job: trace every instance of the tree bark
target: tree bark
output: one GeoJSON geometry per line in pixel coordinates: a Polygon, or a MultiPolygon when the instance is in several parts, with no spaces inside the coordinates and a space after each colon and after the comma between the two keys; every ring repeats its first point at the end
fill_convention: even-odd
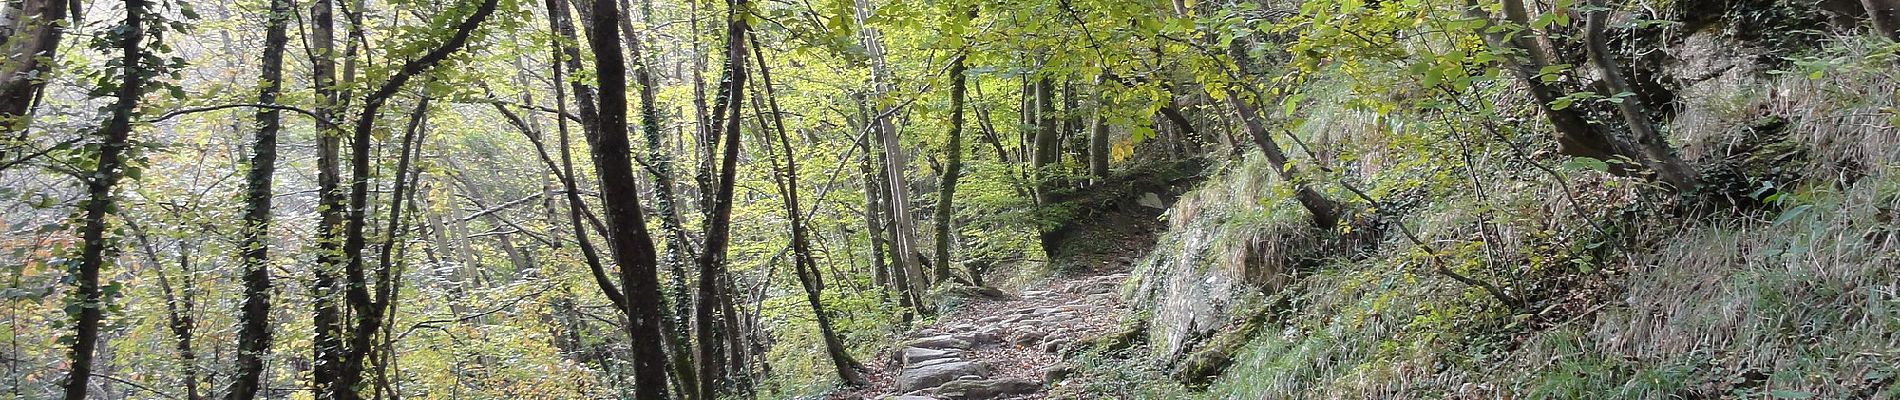
{"type": "MultiPolygon", "coordinates": [[[[791,230],[795,272],[812,310],[828,356],[839,378],[849,386],[862,386],[869,383],[860,372],[863,368],[848,352],[836,332],[822,301],[822,276],[813,255],[808,231],[799,205],[798,190],[797,157],[792,148],[773,89],[769,67],[755,38],[753,46],[758,59],[761,83],[765,90],[767,100],[770,105],[770,114],[784,161],[783,165],[773,165],[778,172],[773,177],[783,202],[791,230]]],[[[771,135],[765,135],[769,145],[771,135]]],[[[762,120],[761,131],[766,130],[762,120]]]]}
{"type": "Polygon", "coordinates": [[[492,14],[499,0],[483,0],[468,17],[457,24],[454,31],[446,41],[415,59],[403,63],[398,70],[366,97],[353,125],[352,136],[352,181],[344,232],[343,255],[347,259],[344,272],[347,284],[345,289],[346,301],[356,317],[356,327],[351,331],[343,362],[338,371],[336,388],[331,391],[336,400],[360,399],[356,388],[362,379],[363,363],[374,345],[373,341],[384,320],[389,282],[387,264],[380,268],[377,274],[386,279],[379,279],[375,289],[378,293],[373,298],[369,280],[364,270],[365,229],[368,205],[372,132],[379,110],[415,76],[429,70],[466,45],[474,30],[492,14]]]}
{"type": "Polygon", "coordinates": [[[144,46],[147,5],[146,0],[124,0],[126,14],[118,35],[123,70],[109,118],[102,130],[96,167],[85,181],[87,199],[84,204],[79,235],[82,241],[72,295],[79,306],[70,358],[70,371],[64,386],[64,399],[69,400],[82,400],[87,397],[89,379],[92,375],[93,357],[99,341],[99,328],[106,304],[100,285],[101,270],[108,255],[114,252],[115,243],[105,238],[110,225],[107,220],[116,209],[112,190],[123,176],[132,124],[149,72],[143,69],[146,52],[144,46]]]}
{"type": "Polygon", "coordinates": [[[1895,41],[1900,41],[1900,0],[1861,0],[1862,7],[1868,12],[1874,33],[1895,41]]]}
{"type": "MultiPolygon", "coordinates": [[[[895,114],[874,106],[870,117],[883,148],[886,173],[884,186],[888,191],[887,204],[895,238],[893,245],[893,266],[906,275],[912,286],[927,287],[931,284],[923,273],[924,266],[918,263],[919,253],[917,249],[915,219],[912,214],[910,196],[906,174],[908,170],[908,156],[901,146],[899,135],[890,117],[895,114]]],[[[866,23],[873,11],[871,0],[856,0],[854,12],[860,25],[860,38],[868,52],[875,98],[886,98],[892,90],[891,73],[887,65],[880,34],[866,23]]]]}
{"type": "MultiPolygon", "coordinates": [[[[594,142],[590,149],[599,175],[601,196],[606,200],[605,208],[615,260],[620,269],[621,291],[626,303],[629,323],[627,329],[634,358],[635,397],[645,399],[667,399],[667,356],[663,350],[664,337],[660,321],[663,316],[657,276],[657,254],[640,206],[627,126],[625,61],[616,35],[619,13],[614,0],[593,1],[588,41],[595,55],[596,76],[600,92],[594,142]]],[[[602,290],[612,290],[612,286],[604,286],[602,290]]]]}
{"type": "Polygon", "coordinates": [[[1329,229],[1337,225],[1340,207],[1337,203],[1323,196],[1300,179],[1296,167],[1290,164],[1289,160],[1262,121],[1258,111],[1237,93],[1229,89],[1226,94],[1226,99],[1239,115],[1243,125],[1283,182],[1294,186],[1296,200],[1311,214],[1313,225],[1323,229],[1329,229]]]}
{"type": "Polygon", "coordinates": [[[711,199],[704,241],[698,263],[700,268],[698,279],[700,298],[696,311],[700,336],[699,358],[700,398],[717,398],[720,372],[728,367],[727,352],[739,352],[737,348],[719,348],[734,339],[728,325],[732,323],[731,300],[726,290],[727,251],[730,244],[731,214],[741,142],[741,113],[747,77],[746,37],[749,28],[746,21],[750,9],[748,0],[728,0],[726,66],[727,74],[721,106],[716,106],[714,116],[724,120],[714,125],[721,130],[715,133],[715,143],[724,141],[715,187],[710,188],[711,199]],[[721,338],[714,333],[722,330],[729,337],[721,338]]]}
{"type": "MultiPolygon", "coordinates": [[[[24,132],[26,117],[46,82],[46,73],[52,68],[51,64],[41,62],[42,58],[52,60],[68,23],[68,0],[25,0],[17,3],[19,8],[10,23],[11,34],[0,35],[0,62],[0,131],[10,135],[1,139],[20,139],[24,136],[14,136],[12,132],[24,132]]],[[[11,158],[5,150],[13,144],[0,142],[0,161],[11,158]]]]}
{"type": "MultiPolygon", "coordinates": [[[[1535,36],[1527,33],[1513,33],[1505,31],[1493,31],[1492,27],[1485,27],[1485,38],[1494,47],[1519,50],[1525,54],[1505,56],[1501,62],[1519,78],[1554,128],[1559,152],[1569,156],[1609,159],[1617,155],[1626,153],[1606,133],[1595,128],[1574,108],[1556,109],[1551,104],[1558,99],[1557,89],[1544,82],[1540,77],[1541,71],[1550,64],[1546,52],[1536,41],[1535,36]]],[[[1527,27],[1529,22],[1526,9],[1521,0],[1503,0],[1502,4],[1507,20],[1519,27],[1527,27]]],[[[1495,21],[1473,2],[1467,1],[1467,15],[1489,21],[1495,21]]]]}
{"type": "MultiPolygon", "coordinates": [[[[1633,95],[1623,98],[1617,105],[1642,156],[1640,160],[1650,169],[1657,174],[1656,179],[1673,186],[1677,192],[1694,192],[1698,186],[1696,170],[1677,156],[1649,116],[1650,111],[1642,96],[1633,95]]],[[[1605,32],[1609,10],[1590,12],[1586,19],[1586,42],[1590,60],[1604,74],[1604,82],[1611,93],[1605,96],[1616,96],[1625,93],[1635,93],[1609,51],[1605,32]]]]}
{"type": "MultiPolygon", "coordinates": [[[[281,127],[280,109],[260,108],[256,116],[257,131],[247,175],[240,248],[243,267],[244,302],[240,309],[240,330],[238,340],[236,373],[226,391],[225,400],[252,400],[262,386],[263,360],[270,350],[272,331],[269,318],[272,281],[269,271],[268,243],[271,215],[273,175],[275,168],[277,135],[281,127]]],[[[271,0],[267,22],[265,46],[260,65],[261,85],[259,96],[259,104],[276,104],[282,84],[282,63],[288,37],[287,28],[292,6],[290,0],[271,0]]]]}
{"type": "MultiPolygon", "coordinates": [[[[952,60],[948,73],[951,79],[949,91],[951,106],[948,131],[943,149],[946,160],[940,179],[940,187],[935,215],[936,238],[935,249],[935,269],[936,279],[941,282],[951,278],[951,247],[954,241],[954,198],[957,184],[961,173],[964,148],[962,135],[965,118],[964,112],[966,88],[966,56],[957,54],[952,60]]],[[[982,278],[978,271],[970,270],[970,279],[973,284],[981,286],[982,278]]]]}
{"type": "Polygon", "coordinates": [[[188,245],[181,240],[177,246],[177,261],[182,276],[186,277],[185,286],[182,290],[175,289],[147,232],[139,225],[126,221],[128,227],[136,237],[157,279],[165,305],[167,325],[174,337],[174,346],[179,355],[181,366],[181,385],[185,388],[187,400],[203,400],[197,355],[193,347],[195,320],[193,314],[196,308],[192,285],[189,280],[192,274],[191,259],[188,245]]]}
{"type": "Polygon", "coordinates": [[[317,398],[336,399],[344,388],[337,385],[344,356],[342,338],[345,329],[337,302],[338,268],[343,262],[340,236],[345,205],[341,192],[340,131],[332,122],[344,114],[341,103],[344,96],[337,84],[334,9],[334,0],[314,0],[311,11],[311,48],[313,82],[318,102],[315,112],[318,116],[317,153],[319,212],[316,264],[312,269],[314,277],[311,286],[313,298],[313,335],[314,365],[311,378],[317,398]]]}
{"type": "MultiPolygon", "coordinates": [[[[893,291],[892,275],[886,262],[886,253],[881,210],[884,208],[880,201],[882,191],[879,184],[880,178],[874,165],[878,162],[877,156],[873,154],[874,148],[868,141],[858,142],[864,157],[858,166],[861,174],[864,194],[864,219],[866,223],[867,238],[869,243],[871,264],[873,269],[873,281],[885,294],[893,291]]],[[[903,302],[907,303],[907,296],[903,302]]]]}
{"type": "Polygon", "coordinates": [[[1033,140],[1034,144],[1033,158],[1031,166],[1035,183],[1036,203],[1040,206],[1049,206],[1054,202],[1055,180],[1053,168],[1059,158],[1060,149],[1058,124],[1053,81],[1045,76],[1034,85],[1034,103],[1036,110],[1036,124],[1037,130],[1033,140]]]}
{"type": "Polygon", "coordinates": [[[1098,77],[1095,83],[1095,95],[1092,104],[1095,116],[1089,128],[1088,137],[1088,162],[1091,178],[1098,184],[1105,182],[1109,174],[1110,149],[1109,136],[1109,130],[1104,112],[1107,108],[1106,101],[1102,94],[1103,79],[1098,77]]]}

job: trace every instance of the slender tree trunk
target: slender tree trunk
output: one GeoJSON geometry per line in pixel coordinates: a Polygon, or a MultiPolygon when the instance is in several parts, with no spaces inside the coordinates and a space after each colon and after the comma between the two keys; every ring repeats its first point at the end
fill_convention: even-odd
{"type": "MultiPolygon", "coordinates": [[[[684,260],[696,258],[696,252],[683,226],[676,189],[678,184],[673,171],[674,162],[663,142],[660,131],[663,122],[656,96],[657,85],[646,51],[647,45],[644,38],[634,29],[628,16],[631,10],[622,10],[621,32],[632,57],[632,75],[640,98],[641,133],[648,147],[650,168],[649,172],[656,188],[655,211],[659,214],[662,228],[669,236],[663,262],[670,267],[669,283],[676,298],[671,300],[673,313],[663,321],[668,340],[668,348],[673,351],[672,361],[677,383],[683,386],[689,379],[695,377],[688,357],[690,344],[686,309],[691,300],[685,281],[684,260]]],[[[648,27],[654,24],[649,0],[643,3],[641,16],[648,27]]],[[[692,399],[692,391],[683,391],[682,397],[692,399]]]]}
{"type": "Polygon", "coordinates": [[[1054,201],[1055,181],[1052,169],[1059,157],[1059,124],[1056,115],[1054,85],[1051,79],[1044,77],[1037,81],[1033,88],[1037,130],[1033,140],[1034,148],[1031,166],[1035,183],[1036,203],[1041,206],[1049,206],[1054,201]]]}
{"type": "MultiPolygon", "coordinates": [[[[345,258],[346,300],[356,317],[356,325],[351,333],[343,364],[339,368],[337,387],[332,390],[336,400],[346,400],[360,398],[356,390],[361,381],[364,362],[372,350],[377,331],[382,328],[390,284],[387,261],[379,269],[374,298],[364,268],[365,231],[368,203],[372,131],[380,109],[416,75],[426,72],[466,45],[474,30],[494,12],[499,0],[483,0],[470,15],[455,26],[453,34],[441,45],[403,64],[373,92],[364,98],[362,109],[354,121],[352,148],[352,178],[342,251],[345,258]]],[[[397,203],[391,213],[397,214],[401,207],[397,203]]]]}
{"type": "Polygon", "coordinates": [[[177,261],[182,276],[186,277],[185,287],[181,290],[175,289],[170,277],[166,274],[161,260],[146,231],[140,226],[127,221],[128,226],[136,237],[157,279],[165,305],[167,324],[175,339],[174,343],[181,365],[181,385],[185,388],[187,400],[199,400],[204,398],[200,390],[201,384],[198,366],[198,359],[193,345],[195,321],[193,314],[196,309],[194,296],[189,279],[192,274],[191,259],[188,245],[181,240],[177,246],[177,261]]]}
{"type": "MultiPolygon", "coordinates": [[[[275,168],[277,134],[281,126],[280,110],[262,107],[256,117],[257,131],[246,180],[246,205],[244,210],[240,249],[244,272],[244,302],[240,310],[240,324],[236,373],[226,391],[225,400],[252,400],[263,385],[264,358],[270,351],[272,332],[269,318],[270,310],[271,278],[269,272],[268,244],[271,215],[273,175],[275,168]]],[[[290,0],[271,0],[267,22],[265,47],[260,66],[262,85],[259,96],[259,104],[275,104],[282,85],[282,63],[287,40],[287,25],[292,12],[290,0]]]]}
{"type": "Polygon", "coordinates": [[[149,72],[145,70],[145,20],[148,5],[145,0],[124,0],[126,16],[118,32],[122,71],[109,118],[102,130],[98,157],[93,171],[85,181],[87,199],[84,203],[79,235],[82,241],[72,295],[79,307],[71,350],[69,374],[64,386],[64,399],[69,400],[84,400],[88,392],[95,350],[98,345],[100,324],[107,304],[100,289],[101,270],[107,257],[116,251],[114,242],[105,237],[109,228],[107,220],[116,208],[112,190],[122,177],[132,124],[149,72]]]}
{"type": "MultiPolygon", "coordinates": [[[[770,70],[762,51],[754,39],[754,50],[758,60],[761,82],[770,106],[770,119],[773,123],[771,131],[775,131],[784,161],[782,165],[774,161],[775,174],[774,181],[783,200],[792,235],[795,272],[805,293],[807,302],[813,312],[828,356],[840,380],[851,386],[861,386],[869,383],[861,374],[862,365],[851,357],[836,332],[822,301],[822,277],[813,254],[808,232],[799,203],[798,192],[797,155],[793,151],[772,86],[770,70]]],[[[769,131],[762,120],[761,131],[769,131]]],[[[771,136],[767,135],[769,145],[771,136]]]]}
{"type": "Polygon", "coordinates": [[[1874,33],[1895,41],[1900,41],[1900,0],[1859,0],[1863,7],[1868,12],[1874,33]]]}
{"type": "MultiPolygon", "coordinates": [[[[730,244],[731,214],[740,146],[741,115],[746,79],[746,36],[749,28],[746,21],[750,9],[748,0],[729,0],[727,19],[727,76],[721,105],[716,107],[715,117],[724,120],[714,125],[720,128],[723,139],[714,138],[714,142],[724,141],[716,185],[709,189],[711,199],[702,252],[699,259],[699,284],[700,301],[696,310],[700,335],[699,361],[700,397],[709,399],[718,397],[719,372],[723,370],[726,354],[720,349],[722,340],[729,342],[734,331],[724,324],[732,324],[731,300],[724,289],[730,284],[725,279],[728,249],[730,244]],[[712,334],[723,329],[728,337],[720,338],[712,334]]],[[[723,351],[738,352],[737,348],[728,348],[723,351]]]]}
{"type": "MultiPolygon", "coordinates": [[[[616,32],[619,15],[617,4],[610,0],[593,1],[588,41],[595,55],[595,70],[600,94],[597,125],[594,130],[597,137],[591,151],[599,178],[602,198],[616,200],[604,202],[610,232],[609,237],[621,275],[621,292],[626,305],[629,324],[627,329],[633,351],[636,397],[643,399],[667,399],[667,356],[663,348],[664,338],[660,320],[663,316],[657,276],[657,254],[640,206],[627,129],[625,61],[616,32]]],[[[602,290],[613,291],[613,287],[603,285],[602,290]]]]}
{"type": "MultiPolygon", "coordinates": [[[[41,59],[53,59],[64,31],[68,13],[69,0],[25,0],[17,3],[18,9],[7,11],[17,13],[9,26],[12,34],[0,35],[0,62],[0,133],[8,133],[1,140],[15,140],[23,138],[12,133],[25,131],[27,115],[47,80],[44,75],[52,68],[51,63],[44,63],[41,59]]],[[[11,159],[6,150],[14,144],[0,142],[0,161],[11,159]]]]}
{"type": "MultiPolygon", "coordinates": [[[[943,149],[946,154],[946,160],[940,181],[937,207],[935,211],[936,241],[935,245],[936,279],[941,282],[950,279],[951,251],[955,230],[953,226],[955,210],[953,202],[962,167],[963,147],[962,133],[965,120],[966,68],[966,56],[956,55],[948,72],[951,80],[949,91],[951,105],[949,127],[943,149]]],[[[978,271],[970,270],[970,283],[981,286],[982,278],[978,271]]]]}
{"type": "Polygon", "coordinates": [[[1097,184],[1105,182],[1110,172],[1109,168],[1110,156],[1109,130],[1104,112],[1107,108],[1106,99],[1101,93],[1104,82],[1103,78],[1097,77],[1095,84],[1095,93],[1092,105],[1095,115],[1090,125],[1088,133],[1088,164],[1091,177],[1097,184]]]}
{"type": "Polygon", "coordinates": [[[340,237],[345,205],[341,192],[340,141],[341,132],[334,122],[344,114],[341,103],[344,96],[337,85],[334,10],[334,0],[314,0],[311,11],[311,47],[313,83],[317,94],[317,153],[319,212],[316,264],[313,268],[313,336],[314,362],[312,381],[318,399],[337,399],[342,388],[337,385],[344,356],[342,338],[344,331],[337,296],[340,267],[343,262],[340,237]]]}
{"type": "MultiPolygon", "coordinates": [[[[859,143],[863,156],[862,162],[858,164],[861,175],[864,194],[864,213],[867,231],[867,238],[870,243],[870,257],[874,275],[874,284],[880,287],[882,293],[892,292],[892,275],[886,261],[886,252],[881,211],[883,207],[880,202],[881,192],[877,170],[874,166],[878,158],[873,154],[874,148],[867,140],[859,143]]],[[[907,303],[908,298],[904,297],[902,302],[907,303]]]]}
{"type": "MultiPolygon", "coordinates": [[[[893,265],[908,276],[912,286],[927,287],[931,284],[923,273],[924,266],[919,264],[920,253],[917,249],[915,219],[912,215],[908,181],[905,177],[908,170],[908,154],[903,150],[897,130],[891,119],[895,112],[887,112],[879,107],[872,107],[871,121],[874,125],[883,148],[887,182],[883,185],[889,192],[887,199],[895,237],[893,251],[893,265]]],[[[893,89],[891,82],[891,73],[886,63],[880,34],[866,23],[874,9],[871,0],[855,0],[857,22],[861,25],[861,38],[869,55],[875,98],[886,98],[893,89]]]]}
{"type": "MultiPolygon", "coordinates": [[[[1677,156],[1663,135],[1656,128],[1657,124],[1650,119],[1648,107],[1641,96],[1629,96],[1616,103],[1625,121],[1646,166],[1657,174],[1656,179],[1673,186],[1678,192],[1694,192],[1698,186],[1696,170],[1677,156]]],[[[1586,42],[1590,60],[1604,75],[1603,81],[1612,94],[1635,93],[1608,49],[1606,33],[1609,10],[1599,10],[1586,15],[1586,42]]]]}
{"type": "MultiPolygon", "coordinates": [[[[1546,83],[1540,76],[1545,67],[1550,66],[1549,57],[1536,40],[1536,36],[1525,32],[1514,34],[1510,32],[1487,27],[1485,36],[1491,46],[1504,49],[1514,49],[1524,54],[1504,57],[1501,62],[1519,78],[1552,125],[1555,130],[1559,153],[1572,156],[1608,159],[1627,152],[1605,133],[1591,126],[1587,119],[1573,108],[1558,109],[1550,105],[1560,97],[1555,88],[1546,83]]],[[[1502,7],[1508,21],[1518,27],[1527,27],[1530,21],[1525,7],[1521,0],[1502,0],[1502,7]]],[[[1467,15],[1493,22],[1492,17],[1474,2],[1467,1],[1467,15]]]]}
{"type": "MultiPolygon", "coordinates": [[[[425,140],[427,119],[430,98],[425,96],[418,101],[401,143],[391,199],[389,203],[389,219],[385,226],[386,235],[379,249],[378,282],[375,305],[384,311],[378,312],[379,320],[375,323],[385,326],[394,322],[394,299],[399,281],[392,278],[399,275],[393,271],[400,262],[397,244],[400,239],[396,236],[405,230],[402,215],[406,197],[413,203],[413,181],[420,179],[420,171],[412,169],[413,160],[420,157],[421,147],[425,140]]],[[[389,384],[386,370],[394,355],[387,351],[394,346],[388,346],[388,331],[380,331],[386,341],[376,373],[375,392],[377,398],[387,391],[397,398],[389,384]]],[[[364,354],[370,353],[377,334],[374,329],[368,334],[362,334],[367,338],[355,341],[365,347],[354,349],[357,353],[364,354]]]]}
{"type": "Polygon", "coordinates": [[[1244,128],[1248,131],[1257,147],[1261,150],[1282,181],[1294,187],[1296,200],[1311,214],[1314,226],[1329,230],[1337,224],[1340,206],[1313,189],[1299,178],[1297,168],[1293,166],[1262,121],[1257,111],[1236,93],[1229,89],[1226,99],[1239,115],[1244,128]]]}

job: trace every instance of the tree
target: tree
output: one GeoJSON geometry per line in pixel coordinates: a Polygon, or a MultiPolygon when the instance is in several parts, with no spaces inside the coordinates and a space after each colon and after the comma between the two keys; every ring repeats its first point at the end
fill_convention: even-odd
{"type": "MultiPolygon", "coordinates": [[[[43,61],[52,58],[58,47],[66,27],[69,0],[23,0],[9,3],[5,13],[0,13],[0,50],[4,50],[0,57],[0,133],[9,133],[5,140],[21,140],[25,136],[12,134],[26,130],[26,117],[46,83],[45,75],[53,65],[43,61]]],[[[14,143],[0,143],[0,161],[7,161],[14,143]]]]}
{"type": "Polygon", "coordinates": [[[93,169],[84,180],[86,196],[80,217],[80,255],[71,267],[74,278],[73,302],[77,307],[70,357],[70,368],[64,387],[64,399],[81,400],[86,398],[90,388],[88,384],[93,374],[94,353],[100,342],[100,324],[107,307],[108,295],[101,290],[101,272],[116,249],[116,240],[107,237],[110,216],[117,210],[113,189],[125,175],[125,169],[131,147],[132,116],[136,113],[155,65],[149,64],[145,39],[149,4],[144,0],[123,0],[126,14],[120,26],[108,37],[114,39],[120,53],[113,104],[108,108],[107,122],[99,131],[98,155],[93,169]]]}
{"type": "MultiPolygon", "coordinates": [[[[949,89],[950,103],[949,126],[943,149],[946,159],[940,179],[940,186],[935,213],[936,238],[935,255],[935,279],[940,282],[951,279],[951,246],[954,241],[954,201],[957,183],[962,172],[964,147],[962,135],[965,118],[964,114],[967,76],[966,53],[953,56],[948,74],[951,80],[949,89]]],[[[970,270],[970,282],[976,285],[982,285],[982,278],[977,270],[970,270]]],[[[964,23],[955,23],[951,33],[960,35],[960,31],[954,27],[961,27],[964,23]]],[[[967,11],[965,21],[974,17],[975,9],[967,11]]],[[[968,51],[968,46],[958,49],[961,54],[968,51]]],[[[960,14],[953,8],[952,15],[960,14]]],[[[963,38],[959,37],[955,41],[961,42],[963,38]]]]}
{"type": "MultiPolygon", "coordinates": [[[[1536,36],[1525,33],[1531,22],[1527,9],[1521,0],[1502,0],[1502,7],[1505,19],[1501,22],[1479,8],[1473,3],[1467,3],[1467,14],[1494,25],[1483,30],[1486,41],[1501,53],[1500,62],[1522,82],[1555,130],[1559,152],[1572,156],[1607,160],[1619,157],[1628,157],[1639,165],[1656,173],[1655,178],[1669,185],[1678,192],[1694,192],[1697,187],[1695,170],[1677,157],[1646,116],[1630,114],[1647,108],[1636,103],[1618,107],[1629,127],[1635,142],[1621,139],[1600,124],[1594,124],[1576,108],[1558,106],[1561,94],[1542,77],[1553,67],[1548,51],[1537,42],[1536,36]]],[[[1606,71],[1606,83],[1612,86],[1621,84],[1626,91],[1628,87],[1614,63],[1604,53],[1607,45],[1603,44],[1602,21],[1586,27],[1586,44],[1592,49],[1590,57],[1593,63],[1606,71]]],[[[1616,167],[1612,172],[1629,173],[1629,168],[1616,167]]]]}
{"type": "MultiPolygon", "coordinates": [[[[659,319],[664,318],[659,293],[656,250],[646,226],[639,200],[627,126],[625,62],[617,35],[619,13],[615,1],[597,0],[592,4],[588,40],[595,57],[596,82],[599,89],[598,118],[593,129],[595,140],[590,144],[592,157],[599,177],[599,189],[604,198],[618,200],[605,202],[604,207],[610,242],[621,280],[619,291],[624,299],[628,322],[626,329],[632,345],[635,365],[634,384],[638,398],[662,399],[667,397],[667,356],[663,350],[664,336],[659,319]]],[[[616,291],[608,282],[602,281],[604,291],[616,291]]]]}
{"type": "MultiPolygon", "coordinates": [[[[917,259],[921,254],[916,248],[916,224],[912,215],[908,181],[905,177],[909,167],[908,155],[902,147],[897,129],[890,119],[897,109],[886,110],[880,106],[873,107],[871,119],[878,141],[881,145],[886,172],[882,186],[888,193],[886,200],[891,226],[889,230],[895,238],[892,244],[892,266],[906,275],[910,283],[916,286],[930,286],[917,259]]],[[[890,82],[892,76],[886,61],[880,33],[866,22],[875,9],[870,0],[854,0],[854,14],[860,27],[859,38],[868,55],[874,98],[881,99],[873,104],[880,104],[891,95],[893,87],[890,82]]]]}
{"type": "MultiPolygon", "coordinates": [[[[862,386],[869,383],[860,372],[863,368],[846,350],[823,304],[822,295],[824,284],[811,246],[810,235],[799,204],[797,156],[792,147],[774,91],[769,67],[755,36],[752,40],[754,54],[758,60],[759,72],[771,113],[754,112],[760,115],[760,133],[767,138],[768,148],[774,132],[784,160],[782,164],[775,158],[770,158],[775,171],[773,178],[775,186],[782,199],[790,228],[795,271],[805,295],[807,304],[811,308],[828,356],[840,380],[851,386],[862,386]],[[771,126],[766,126],[765,115],[770,115],[771,126]]],[[[754,106],[756,110],[758,101],[755,97],[754,106]]]]}
{"type": "MultiPolygon", "coordinates": [[[[244,267],[244,302],[240,309],[241,321],[237,354],[237,371],[226,391],[225,400],[251,400],[262,387],[263,359],[270,350],[272,334],[269,317],[272,284],[269,269],[268,239],[271,216],[273,174],[276,166],[277,133],[281,128],[281,110],[273,108],[260,108],[255,118],[257,127],[249,169],[246,173],[245,205],[240,245],[244,267]]],[[[272,0],[267,18],[265,45],[260,65],[261,85],[258,100],[260,104],[275,105],[281,91],[283,56],[288,39],[287,28],[292,6],[289,0],[272,0]]]]}

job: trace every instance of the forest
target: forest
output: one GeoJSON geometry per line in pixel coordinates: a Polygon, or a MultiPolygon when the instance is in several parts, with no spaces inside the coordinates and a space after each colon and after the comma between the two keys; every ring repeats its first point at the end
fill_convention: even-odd
{"type": "Polygon", "coordinates": [[[1900,0],[0,0],[0,342],[0,399],[681,399],[1900,399],[1900,0]]]}

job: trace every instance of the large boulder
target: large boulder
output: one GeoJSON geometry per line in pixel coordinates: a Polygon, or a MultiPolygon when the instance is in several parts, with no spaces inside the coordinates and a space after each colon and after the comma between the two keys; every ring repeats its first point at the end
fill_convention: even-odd
{"type": "Polygon", "coordinates": [[[961,400],[985,400],[1008,396],[1034,393],[1043,389],[1041,384],[1030,380],[1018,378],[1002,378],[985,380],[958,380],[945,383],[933,391],[936,396],[961,400]]]}
{"type": "Polygon", "coordinates": [[[897,378],[897,384],[900,392],[909,392],[936,387],[964,376],[989,377],[990,369],[987,363],[964,361],[933,363],[905,369],[897,378]]]}

